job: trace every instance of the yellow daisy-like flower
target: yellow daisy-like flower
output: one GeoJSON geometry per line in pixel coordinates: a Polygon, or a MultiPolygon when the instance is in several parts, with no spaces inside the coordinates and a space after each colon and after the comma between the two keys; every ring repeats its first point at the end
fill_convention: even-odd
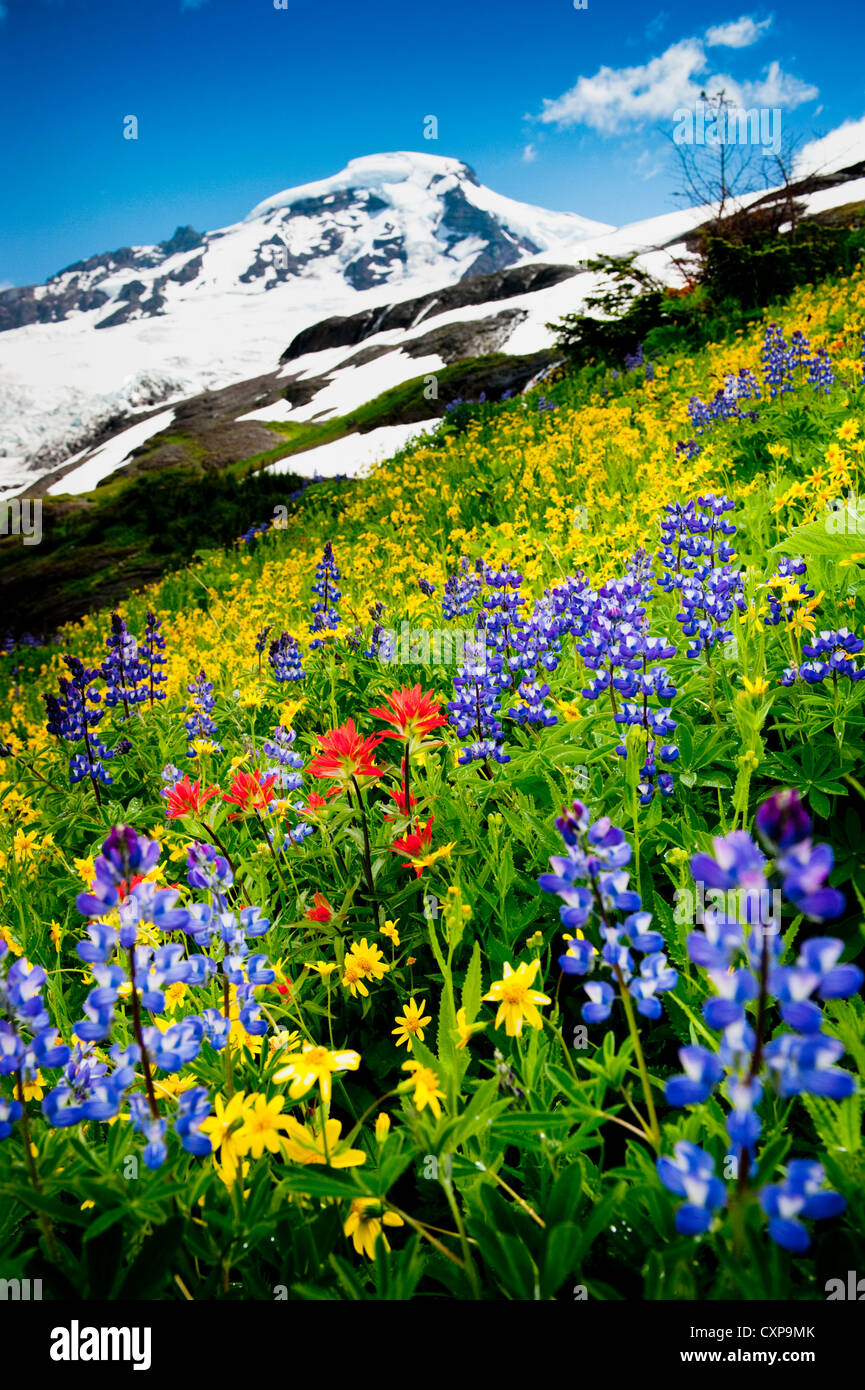
{"type": "Polygon", "coordinates": [[[763,677],[758,677],[752,680],[743,674],[743,685],[745,693],[752,696],[757,697],[761,696],[767,692],[769,688],[768,682],[763,677]]]}
{"type": "Polygon", "coordinates": [[[390,968],[384,958],[380,949],[375,943],[369,944],[364,937],[360,943],[353,944],[347,953],[344,962],[345,976],[343,983],[350,988],[352,995],[357,991],[364,995],[369,993],[362,981],[368,979],[379,981],[390,968]]]}
{"type": "Polygon", "coordinates": [[[490,992],[483,997],[485,1001],[498,1003],[499,1007],[495,1021],[496,1029],[504,1022],[508,1036],[520,1036],[524,1021],[534,1028],[540,1028],[543,1021],[537,1006],[551,1004],[550,997],[531,988],[541,963],[536,959],[529,963],[522,962],[514,971],[509,963],[504,963],[502,979],[493,983],[490,992]]]}
{"type": "Polygon", "coordinates": [[[154,1090],[159,1094],[163,1094],[170,1097],[175,1097],[196,1085],[196,1079],[191,1076],[182,1076],[175,1073],[166,1076],[153,1079],[154,1090]]]}
{"type": "Polygon", "coordinates": [[[431,1021],[431,1016],[423,1014],[427,1004],[422,1001],[419,1007],[413,997],[405,1007],[402,1015],[397,1015],[395,1019],[396,1027],[391,1031],[397,1037],[397,1047],[405,1043],[410,1051],[412,1039],[416,1037],[423,1043],[424,1037],[424,1030],[431,1021]]]}
{"type": "Polygon", "coordinates": [[[23,1096],[25,1101],[36,1100],[43,1100],[45,1080],[42,1076],[41,1071],[37,1070],[35,1077],[31,1080],[23,1081],[23,1096]]]}
{"type": "Polygon", "coordinates": [[[50,931],[50,938],[56,950],[60,950],[62,935],[62,929],[57,921],[53,920],[49,923],[50,931]]]}
{"type": "Polygon", "coordinates": [[[377,1117],[374,1130],[376,1140],[379,1145],[383,1145],[387,1141],[391,1126],[391,1117],[385,1112],[381,1112],[377,1117]]]}
{"type": "Polygon", "coordinates": [[[323,961],[318,961],[313,964],[312,968],[316,970],[321,976],[326,977],[338,968],[335,963],[330,963],[323,961]]]}
{"type": "Polygon", "coordinates": [[[455,842],[451,842],[421,856],[416,856],[409,858],[407,862],[414,868],[420,870],[431,867],[440,859],[449,858],[455,842]]]}
{"type": "Polygon", "coordinates": [[[214,1113],[203,1120],[200,1126],[200,1132],[210,1136],[213,1151],[228,1148],[238,1153],[235,1136],[240,1130],[244,1122],[246,1109],[250,1098],[239,1092],[234,1094],[227,1103],[222,1095],[218,1094],[214,1097],[214,1113]]]}
{"type": "Polygon", "coordinates": [[[414,1087],[412,1098],[417,1110],[421,1111],[428,1105],[437,1119],[441,1116],[441,1101],[446,1099],[444,1092],[440,1088],[439,1079],[434,1070],[413,1059],[403,1063],[402,1069],[412,1071],[411,1081],[414,1087]]]}
{"type": "Polygon", "coordinates": [[[252,1098],[252,1102],[245,1110],[244,1124],[236,1136],[239,1151],[256,1159],[261,1157],[265,1149],[273,1153],[279,1152],[283,1141],[281,1131],[289,1128],[289,1117],[280,1114],[284,1104],[284,1097],[280,1096],[267,1100],[265,1096],[259,1094],[252,1098]]]}
{"type": "Polygon", "coordinates": [[[374,1259],[376,1242],[381,1235],[386,1249],[390,1248],[386,1238],[382,1234],[382,1226],[398,1227],[404,1225],[404,1220],[393,1212],[383,1211],[379,1200],[374,1198],[359,1198],[352,1201],[348,1217],[344,1225],[344,1235],[352,1240],[356,1253],[365,1255],[370,1259],[374,1259]]]}
{"type": "Polygon", "coordinates": [[[303,708],[306,703],[305,699],[287,701],[280,707],[280,721],[283,727],[288,728],[292,726],[296,714],[303,708]]]}
{"type": "Polygon", "coordinates": [[[322,1046],[305,1043],[300,1053],[289,1056],[285,1065],[272,1077],[275,1082],[290,1081],[289,1094],[292,1099],[298,1099],[306,1094],[314,1085],[318,1085],[322,1101],[327,1105],[331,1097],[331,1078],[334,1073],[348,1070],[356,1071],[360,1063],[360,1054],[352,1050],[332,1051],[322,1046]]]}
{"type": "Polygon", "coordinates": [[[4,926],[0,928],[0,939],[4,942],[11,953],[16,956],[21,956],[23,953],[23,949],[12,937],[9,928],[4,926]]]}
{"type": "Polygon", "coordinates": [[[15,832],[13,840],[13,846],[15,857],[22,860],[31,857],[34,851],[38,846],[38,838],[36,834],[20,829],[15,832]]]}
{"type": "Polygon", "coordinates": [[[400,938],[396,922],[387,919],[380,933],[390,939],[395,947],[399,947],[400,943],[400,938]]]}
{"type": "Polygon", "coordinates": [[[554,703],[562,715],[565,722],[576,722],[582,718],[582,712],[580,708],[576,703],[572,702],[555,700],[554,703]]]}
{"type": "Polygon", "coordinates": [[[222,1146],[218,1157],[214,1160],[219,1178],[228,1189],[234,1188],[239,1175],[242,1183],[250,1171],[250,1161],[244,1158],[234,1143],[230,1142],[222,1146]]]}
{"type": "Polygon", "coordinates": [[[282,1152],[286,1158],[301,1165],[326,1164],[335,1169],[358,1166],[366,1162],[367,1155],[361,1150],[348,1148],[338,1149],[342,1125],[335,1119],[327,1119],[323,1134],[320,1128],[308,1127],[297,1121],[293,1116],[288,1116],[286,1123],[287,1134],[282,1141],[282,1152]]]}
{"type": "Polygon", "coordinates": [[[352,997],[357,997],[358,993],[364,996],[368,996],[369,991],[364,983],[360,969],[350,958],[346,956],[342,984],[349,989],[352,997]]]}
{"type": "Polygon", "coordinates": [[[269,1047],[271,1054],[280,1051],[287,1047],[294,1050],[301,1042],[301,1036],[298,1030],[280,1030],[269,1038],[269,1047]]]}
{"type": "Polygon", "coordinates": [[[80,879],[85,886],[89,886],[92,882],[95,875],[95,865],[93,857],[90,856],[85,858],[74,858],[73,863],[76,871],[80,879]]]}
{"type": "Polygon", "coordinates": [[[460,1050],[465,1049],[474,1035],[485,1029],[486,1024],[482,1023],[467,1024],[466,1008],[460,1008],[456,1015],[456,1029],[457,1033],[456,1048],[460,1050]]]}
{"type": "Polygon", "coordinates": [[[202,739],[197,739],[192,742],[192,747],[194,756],[200,757],[204,755],[214,754],[217,750],[214,741],[202,739]]]}
{"type": "Polygon", "coordinates": [[[187,991],[187,986],[183,983],[178,981],[168,985],[165,991],[165,1012],[175,1012],[183,1001],[187,991]]]}

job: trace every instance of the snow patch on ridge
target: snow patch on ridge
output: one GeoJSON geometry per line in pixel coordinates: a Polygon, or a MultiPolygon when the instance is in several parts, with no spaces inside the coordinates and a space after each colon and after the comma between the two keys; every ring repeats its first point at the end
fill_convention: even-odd
{"type": "Polygon", "coordinates": [[[332,477],[336,475],[358,476],[388,458],[414,439],[432,431],[440,422],[437,418],[422,422],[383,426],[363,434],[354,434],[287,457],[268,466],[265,471],[276,475],[290,473],[303,477],[332,477]]]}

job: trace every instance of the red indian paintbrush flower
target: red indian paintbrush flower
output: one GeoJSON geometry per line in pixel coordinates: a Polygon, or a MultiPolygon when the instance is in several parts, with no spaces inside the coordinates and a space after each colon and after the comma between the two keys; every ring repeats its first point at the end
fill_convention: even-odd
{"type": "Polygon", "coordinates": [[[306,910],[305,916],[308,920],[325,923],[331,921],[334,915],[333,909],[324,895],[317,892],[314,895],[314,906],[306,910]]]}
{"type": "Polygon", "coordinates": [[[230,792],[223,795],[223,800],[239,807],[238,811],[228,817],[234,819],[242,815],[265,810],[274,798],[273,785],[276,779],[276,773],[270,774],[262,778],[261,771],[251,773],[243,771],[237,773],[232,784],[230,792]]]}
{"type": "MultiPolygon", "coordinates": [[[[390,795],[398,811],[402,817],[409,818],[411,813],[417,805],[417,798],[410,791],[408,795],[408,807],[405,788],[404,787],[397,791],[391,791],[390,795]]],[[[393,820],[397,818],[390,814],[384,813],[384,820],[393,820]]]]}
{"type": "Polygon", "coordinates": [[[421,830],[419,822],[415,821],[415,830],[402,838],[394,841],[391,847],[391,851],[406,856],[407,866],[413,870],[416,877],[420,877],[425,868],[429,868],[441,858],[449,858],[454,845],[454,841],[433,851],[432,846],[432,832],[433,816],[421,830]]]}
{"type": "Polygon", "coordinates": [[[422,859],[431,846],[433,817],[430,817],[425,827],[421,830],[419,822],[415,821],[415,830],[404,837],[393,842],[392,851],[405,856],[409,862],[406,867],[412,867],[416,878],[421,876],[423,866],[411,861],[422,859]]]}
{"type": "Polygon", "coordinates": [[[387,707],[372,707],[368,713],[393,726],[394,732],[387,732],[384,736],[407,742],[413,751],[420,746],[423,739],[434,729],[447,724],[447,718],[441,714],[441,706],[432,699],[432,691],[423,692],[419,683],[412,687],[406,687],[392,692],[385,697],[387,707]]]}
{"type": "Polygon", "coordinates": [[[185,816],[193,816],[200,817],[207,801],[220,793],[219,786],[211,786],[201,790],[200,779],[191,782],[187,773],[183,778],[167,791],[167,808],[166,815],[168,819],[181,818],[185,816]]]}
{"type": "Polygon", "coordinates": [[[311,775],[317,778],[332,778],[344,786],[348,785],[352,777],[377,779],[382,771],[375,763],[373,754],[385,735],[379,734],[363,737],[355,726],[354,721],[351,717],[344,725],[323,735],[316,735],[322,751],[312,760],[308,770],[311,775]]]}

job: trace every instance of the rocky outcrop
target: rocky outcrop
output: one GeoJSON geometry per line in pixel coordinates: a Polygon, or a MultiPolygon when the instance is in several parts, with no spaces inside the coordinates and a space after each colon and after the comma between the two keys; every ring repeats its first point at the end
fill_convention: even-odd
{"type": "Polygon", "coordinates": [[[401,350],[411,357],[440,356],[448,365],[471,358],[477,358],[495,354],[503,347],[513,332],[528,315],[525,309],[512,308],[480,320],[441,325],[420,336],[408,340],[400,344],[401,350]]]}
{"type": "Polygon", "coordinates": [[[145,300],[142,296],[147,292],[147,286],[141,281],[132,281],[122,287],[117,296],[121,303],[114,313],[94,324],[95,329],[111,328],[134,318],[152,317],[163,312],[166,303],[164,289],[168,277],[160,277],[151,284],[151,292],[145,300]]]}
{"type": "Polygon", "coordinates": [[[0,291],[0,332],[38,323],[51,323],[65,320],[70,312],[98,309],[108,302],[108,295],[101,290],[80,286],[76,277],[60,293],[49,295],[37,295],[38,286],[17,287],[0,291]]]}
{"type": "Polygon", "coordinates": [[[461,187],[457,186],[447,190],[442,196],[443,216],[436,234],[452,250],[459,242],[469,239],[479,239],[485,243],[484,248],[464,273],[462,278],[495,272],[513,264],[527,255],[540,255],[541,248],[527,238],[511,232],[500,223],[497,218],[469,201],[461,187]]]}
{"type": "Polygon", "coordinates": [[[306,354],[340,346],[353,346],[376,334],[392,330],[413,328],[426,318],[468,306],[493,302],[549,288],[578,273],[575,266],[537,263],[464,279],[439,291],[349,316],[331,317],[302,330],[292,341],[281,357],[282,362],[292,361],[306,354]]]}
{"type": "MultiPolygon", "coordinates": [[[[177,228],[173,236],[154,248],[121,248],[76,262],[48,278],[44,286],[17,287],[0,292],[0,333],[34,323],[51,323],[65,321],[70,313],[97,310],[109,302],[109,295],[98,287],[100,283],[124,269],[144,271],[153,269],[177,254],[194,250],[205,243],[206,238],[188,226],[177,228]]],[[[130,280],[114,297],[116,312],[93,324],[94,328],[110,327],[134,317],[150,316],[164,311],[165,297],[162,291],[167,279],[183,284],[196,277],[201,269],[202,256],[186,263],[166,277],[159,277],[151,283],[151,293],[144,298],[147,288],[142,281],[130,280]]]]}

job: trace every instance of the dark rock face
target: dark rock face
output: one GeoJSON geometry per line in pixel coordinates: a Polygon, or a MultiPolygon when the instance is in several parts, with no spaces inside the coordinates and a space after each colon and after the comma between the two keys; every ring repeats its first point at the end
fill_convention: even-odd
{"type": "Polygon", "coordinates": [[[400,345],[402,350],[414,359],[430,355],[439,355],[448,365],[465,359],[493,355],[502,347],[518,325],[527,317],[525,309],[512,308],[480,320],[440,326],[423,335],[400,345]]]}
{"type": "Polygon", "coordinates": [[[158,258],[140,253],[129,247],[124,247],[112,252],[100,253],[66,267],[49,278],[46,283],[50,285],[68,274],[83,274],[100,270],[113,271],[127,266],[142,265],[147,267],[158,263],[158,258]]]}
{"type": "Polygon", "coordinates": [[[204,257],[200,256],[186,262],[183,266],[173,271],[168,278],[174,282],[181,284],[185,284],[196,278],[199,274],[202,268],[204,257]]]}
{"type": "Polygon", "coordinates": [[[190,226],[177,226],[173,237],[160,243],[160,249],[168,256],[193,250],[205,244],[205,237],[190,226]]]}
{"type": "Polygon", "coordinates": [[[526,238],[513,235],[503,228],[495,217],[469,202],[461,188],[457,186],[446,191],[442,198],[444,213],[436,234],[451,250],[461,241],[470,237],[476,237],[486,242],[486,246],[465,272],[463,278],[480,274],[488,274],[512,265],[526,254],[540,254],[540,248],[526,238]]]}
{"type": "Polygon", "coordinates": [[[137,280],[129,282],[121,288],[117,295],[117,299],[123,301],[137,302],[145,291],[146,287],[142,282],[137,280]]]}
{"type": "Polygon", "coordinates": [[[257,247],[255,260],[238,278],[241,283],[249,283],[267,275],[270,270],[274,272],[265,288],[272,289],[300,274],[307,265],[338,250],[343,240],[341,232],[335,227],[324,230],[315,248],[297,255],[289,251],[284,238],[277,233],[257,247]]]}
{"type": "Polygon", "coordinates": [[[94,324],[94,328],[101,329],[113,327],[134,318],[152,317],[164,311],[165,302],[164,288],[168,277],[160,277],[152,284],[150,297],[145,300],[141,298],[147,288],[141,281],[133,281],[122,287],[117,297],[122,302],[120,307],[112,314],[94,324]]]}
{"type": "Polygon", "coordinates": [[[405,265],[407,259],[404,238],[396,236],[373,240],[373,252],[356,259],[345,268],[344,277],[354,289],[360,291],[369,289],[385,282],[396,265],[405,265]]]}
{"type": "Polygon", "coordinates": [[[83,311],[99,308],[108,301],[108,295],[100,290],[87,287],[80,288],[75,278],[64,291],[50,297],[36,298],[35,287],[16,287],[0,292],[0,332],[36,323],[47,323],[64,321],[69,312],[76,310],[83,311]]]}
{"type": "Polygon", "coordinates": [[[309,353],[340,346],[353,346],[378,333],[390,330],[412,328],[424,319],[470,305],[487,303],[545,289],[577,274],[576,266],[536,264],[470,277],[440,291],[346,317],[332,317],[301,331],[282,355],[281,362],[290,361],[309,353]]]}
{"type": "MultiPolygon", "coordinates": [[[[112,252],[102,253],[70,265],[48,279],[44,287],[31,286],[15,288],[0,292],[0,333],[34,323],[62,322],[72,311],[85,312],[97,309],[109,302],[108,295],[98,284],[121,269],[146,270],[160,266],[169,257],[205,244],[205,238],[190,227],[178,227],[172,238],[160,244],[156,250],[125,247],[112,252]],[[37,298],[36,289],[45,290],[37,298]]],[[[162,289],[166,282],[166,277],[157,279],[149,299],[141,300],[147,286],[132,278],[115,297],[117,312],[92,325],[97,328],[109,327],[133,317],[133,305],[136,309],[135,318],[163,312],[165,301],[162,289]]],[[[172,273],[171,280],[185,284],[200,272],[202,261],[200,257],[172,273]]]]}

